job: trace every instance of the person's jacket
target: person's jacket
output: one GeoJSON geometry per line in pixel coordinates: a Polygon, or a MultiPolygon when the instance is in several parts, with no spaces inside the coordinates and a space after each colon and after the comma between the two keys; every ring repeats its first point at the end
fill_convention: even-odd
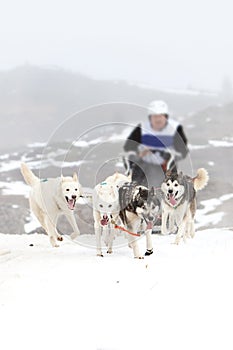
{"type": "Polygon", "coordinates": [[[188,152],[187,143],[188,142],[182,126],[176,122],[172,120],[168,120],[168,122],[164,129],[160,131],[153,131],[152,128],[149,130],[150,127],[145,127],[146,124],[138,124],[128,137],[124,145],[124,150],[127,152],[134,152],[138,153],[140,146],[144,146],[155,152],[156,150],[162,154],[166,155],[166,150],[171,148],[180,154],[181,158],[185,158],[188,152]]]}

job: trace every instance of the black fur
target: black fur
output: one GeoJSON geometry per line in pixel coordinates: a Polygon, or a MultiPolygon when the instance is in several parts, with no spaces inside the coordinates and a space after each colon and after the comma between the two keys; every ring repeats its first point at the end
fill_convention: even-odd
{"type": "MultiPolygon", "coordinates": [[[[158,206],[160,209],[161,205],[162,191],[159,189],[155,189],[152,187],[149,191],[146,187],[140,186],[134,182],[130,183],[126,183],[121,187],[119,189],[119,194],[120,214],[119,214],[123,224],[128,224],[127,220],[126,211],[132,212],[137,215],[136,208],[142,208],[146,203],[148,207],[151,205],[158,206]],[[135,195],[135,191],[139,192],[135,195]]],[[[157,216],[156,218],[152,217],[155,223],[157,220],[157,216]]],[[[161,213],[159,209],[158,217],[161,213]]]]}
{"type": "Polygon", "coordinates": [[[161,205],[162,195],[163,195],[162,190],[160,188],[156,188],[152,187],[149,192],[148,201],[147,201],[149,205],[152,203],[156,206],[158,206],[160,209],[161,205]]]}
{"type": "Polygon", "coordinates": [[[125,183],[121,188],[120,186],[119,191],[120,217],[121,219],[124,224],[128,224],[126,214],[126,210],[135,214],[136,214],[136,209],[143,206],[147,200],[149,193],[148,189],[143,187],[137,186],[139,185],[135,182],[130,182],[132,183],[125,183]],[[139,189],[139,190],[137,194],[133,200],[134,194],[137,189],[139,189]]]}

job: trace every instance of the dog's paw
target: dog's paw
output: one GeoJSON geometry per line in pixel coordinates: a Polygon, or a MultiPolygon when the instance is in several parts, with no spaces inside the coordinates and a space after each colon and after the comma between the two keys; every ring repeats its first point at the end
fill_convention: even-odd
{"type": "Polygon", "coordinates": [[[63,237],[62,236],[58,236],[57,239],[59,241],[63,241],[63,237]]]}
{"type": "Polygon", "coordinates": [[[170,231],[169,234],[169,235],[173,234],[177,234],[178,230],[177,227],[176,229],[170,231]]]}
{"type": "Polygon", "coordinates": [[[54,246],[56,248],[60,246],[58,245],[55,237],[50,237],[50,242],[53,248],[54,246]]]}
{"type": "Polygon", "coordinates": [[[179,241],[176,240],[170,244],[177,245],[178,246],[180,242],[180,239],[179,241]]]}
{"type": "Polygon", "coordinates": [[[98,253],[97,256],[100,257],[104,257],[102,253],[98,253]]]}
{"type": "Polygon", "coordinates": [[[145,258],[143,257],[145,256],[137,256],[139,257],[134,257],[134,259],[140,259],[140,260],[145,258]]]}
{"type": "Polygon", "coordinates": [[[145,256],[151,256],[149,255],[153,254],[153,248],[151,249],[147,249],[146,254],[145,252],[145,256]]]}
{"type": "Polygon", "coordinates": [[[107,252],[108,254],[112,254],[113,252],[113,250],[112,249],[108,249],[107,252]]]}

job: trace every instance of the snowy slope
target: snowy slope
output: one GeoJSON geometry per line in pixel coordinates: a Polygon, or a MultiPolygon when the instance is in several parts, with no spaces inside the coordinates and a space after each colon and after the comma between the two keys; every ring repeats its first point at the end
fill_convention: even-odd
{"type": "MultiPolygon", "coordinates": [[[[126,246],[115,250],[113,255],[102,258],[95,257],[95,251],[75,244],[66,239],[58,249],[50,248],[47,235],[12,235],[0,234],[0,252],[6,253],[0,256],[0,328],[1,332],[0,343],[1,349],[74,349],[79,350],[170,349],[233,349],[232,331],[233,305],[232,301],[233,289],[232,273],[233,259],[233,230],[212,229],[197,232],[195,239],[177,246],[170,244],[174,240],[173,236],[153,236],[155,254],[142,260],[132,259],[132,251],[126,246]]],[[[145,242],[143,237],[139,242],[144,252],[145,242]]]]}

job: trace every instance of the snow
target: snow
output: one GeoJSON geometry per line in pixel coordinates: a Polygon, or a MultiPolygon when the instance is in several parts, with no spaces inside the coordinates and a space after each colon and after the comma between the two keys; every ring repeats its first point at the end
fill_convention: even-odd
{"type": "Polygon", "coordinates": [[[39,227],[41,226],[39,222],[33,213],[29,213],[31,214],[25,219],[27,219],[27,223],[24,224],[24,229],[26,233],[29,233],[35,230],[39,227]]]}
{"type": "Polygon", "coordinates": [[[189,150],[193,151],[196,150],[204,149],[208,148],[208,145],[195,145],[189,144],[188,146],[189,150]]]}
{"type": "Polygon", "coordinates": [[[10,155],[11,154],[2,154],[4,155],[0,155],[0,159],[3,160],[8,159],[10,155]]]}
{"type": "Polygon", "coordinates": [[[205,226],[210,224],[215,225],[221,222],[222,219],[225,214],[223,214],[225,213],[220,211],[216,211],[217,208],[223,204],[223,202],[230,200],[233,198],[233,193],[223,195],[219,198],[214,198],[199,202],[203,207],[202,209],[198,209],[195,216],[195,220],[197,221],[196,228],[205,227],[205,226]]]}
{"type": "Polygon", "coordinates": [[[9,160],[11,161],[1,162],[0,168],[0,172],[4,172],[13,171],[11,170],[19,169],[20,167],[21,161],[15,160],[9,160]]]}
{"type": "Polygon", "coordinates": [[[214,147],[233,147],[233,142],[232,142],[225,140],[209,140],[209,144],[214,147]]]}
{"type": "Polygon", "coordinates": [[[24,183],[20,181],[10,182],[6,182],[0,181],[0,183],[1,195],[18,195],[25,196],[27,199],[29,195],[29,190],[30,190],[29,186],[24,183]]]}
{"type": "Polygon", "coordinates": [[[35,143],[31,143],[27,145],[29,148],[44,148],[48,145],[47,144],[46,142],[33,142],[35,143]]]}
{"type": "Polygon", "coordinates": [[[188,148],[192,151],[204,149],[211,147],[228,147],[233,147],[233,142],[228,140],[210,140],[209,139],[208,144],[202,145],[195,145],[189,144],[188,148]]]}
{"type": "MultiPolygon", "coordinates": [[[[45,159],[37,161],[32,161],[28,160],[27,163],[30,167],[32,169],[36,169],[40,168],[41,169],[45,169],[50,166],[53,166],[59,168],[63,168],[78,167],[82,164],[88,162],[82,160],[70,162],[71,161],[58,161],[54,159],[50,158],[52,159],[45,159]]],[[[13,160],[6,162],[2,162],[0,168],[0,172],[6,172],[20,169],[20,168],[22,161],[26,161],[22,159],[23,160],[17,161],[13,160]]]]}
{"type": "Polygon", "coordinates": [[[208,165],[211,166],[211,167],[215,165],[215,162],[212,161],[208,161],[208,165]]]}
{"type": "MultiPolygon", "coordinates": [[[[79,139],[77,141],[73,142],[73,146],[76,147],[84,148],[102,143],[112,142],[112,143],[124,140],[126,139],[132,130],[133,126],[126,126],[129,124],[125,124],[125,126],[124,130],[123,131],[118,133],[114,133],[109,136],[107,136],[103,137],[103,136],[93,139],[89,140],[85,140],[79,139]]],[[[119,123],[119,126],[122,127],[123,123],[119,123]]]]}
{"type": "MultiPolygon", "coordinates": [[[[174,242],[174,236],[165,236],[153,235],[154,254],[142,260],[133,259],[131,250],[126,246],[115,249],[113,254],[103,258],[95,257],[95,250],[72,243],[68,238],[64,240],[59,248],[50,248],[48,236],[35,234],[31,235],[12,235],[0,234],[0,250],[5,254],[0,256],[0,298],[1,348],[5,350],[12,349],[75,349],[86,350],[173,349],[220,349],[229,350],[233,348],[232,325],[233,305],[232,301],[233,287],[232,274],[233,252],[233,231],[229,229],[210,229],[197,232],[195,238],[177,246],[169,243],[174,242]]],[[[145,252],[145,237],[139,240],[140,248],[145,252]]]]}
{"type": "Polygon", "coordinates": [[[83,148],[88,147],[92,145],[96,145],[105,141],[106,140],[102,137],[98,137],[98,138],[91,140],[88,141],[79,139],[79,140],[76,141],[72,143],[73,146],[83,148]]]}

